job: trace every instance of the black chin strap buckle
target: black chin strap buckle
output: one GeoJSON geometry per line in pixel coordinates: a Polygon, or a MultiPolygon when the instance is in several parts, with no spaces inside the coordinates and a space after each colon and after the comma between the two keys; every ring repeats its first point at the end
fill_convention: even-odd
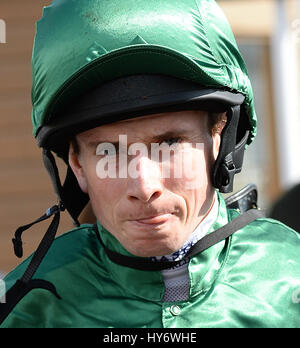
{"type": "Polygon", "coordinates": [[[229,153],[224,159],[220,166],[220,170],[222,179],[222,192],[231,192],[233,189],[233,182],[234,176],[236,173],[236,167],[234,162],[233,159],[232,153],[229,153]]]}
{"type": "Polygon", "coordinates": [[[46,212],[47,217],[50,217],[55,214],[59,212],[59,211],[63,211],[65,210],[65,206],[64,206],[63,202],[59,202],[59,204],[57,205],[55,205],[47,209],[46,212]]]}

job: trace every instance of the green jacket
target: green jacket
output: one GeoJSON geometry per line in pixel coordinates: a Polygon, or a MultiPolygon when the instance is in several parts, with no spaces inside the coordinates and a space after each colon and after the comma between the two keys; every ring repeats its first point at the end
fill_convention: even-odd
{"type": "MultiPolygon", "coordinates": [[[[188,269],[190,280],[190,295],[188,301],[174,302],[162,302],[164,291],[164,282],[160,271],[140,271],[117,265],[109,260],[99,242],[91,225],[83,225],[57,238],[39,268],[34,277],[52,281],[62,299],[60,300],[46,290],[36,289],[28,293],[19,303],[3,323],[1,327],[112,327],[133,328],[137,327],[150,328],[217,328],[300,327],[300,235],[281,223],[270,219],[260,218],[235,233],[226,241],[220,242],[190,260],[188,269]]],[[[238,215],[237,211],[227,209],[223,199],[219,194],[219,209],[218,216],[209,233],[222,226],[238,215]]],[[[111,249],[129,255],[117,241],[98,223],[104,243],[111,249]]],[[[22,275],[29,260],[26,260],[6,277],[7,289],[22,275]]]]}

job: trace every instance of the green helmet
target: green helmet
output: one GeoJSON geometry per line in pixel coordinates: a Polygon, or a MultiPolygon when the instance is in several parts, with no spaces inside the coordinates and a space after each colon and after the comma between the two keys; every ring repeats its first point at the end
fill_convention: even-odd
{"type": "MultiPolygon", "coordinates": [[[[42,20],[38,21],[32,61],[33,68],[32,111],[33,132],[40,147],[44,148],[44,157],[50,157],[52,150],[67,161],[68,140],[75,134],[103,124],[156,112],[199,108],[211,111],[228,111],[229,120],[222,134],[221,150],[212,174],[214,186],[222,192],[232,192],[233,176],[241,170],[245,145],[251,143],[256,133],[256,118],[253,101],[253,94],[247,71],[230,27],[224,15],[214,0],[119,0],[53,0],[52,4],[44,9],[42,20]]],[[[73,218],[77,217],[88,200],[80,190],[69,167],[64,185],[57,184],[57,175],[52,174],[57,170],[49,169],[56,191],[73,218]]],[[[54,163],[52,158],[45,163],[48,168],[54,163]]]]}

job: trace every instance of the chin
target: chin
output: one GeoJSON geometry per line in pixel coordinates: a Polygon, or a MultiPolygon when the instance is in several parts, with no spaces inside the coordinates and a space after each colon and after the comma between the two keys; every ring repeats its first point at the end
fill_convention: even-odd
{"type": "Polygon", "coordinates": [[[174,240],[170,240],[168,243],[164,242],[166,243],[155,241],[142,241],[139,243],[133,243],[136,245],[132,245],[128,248],[126,248],[130,253],[136,256],[141,257],[147,257],[162,256],[171,254],[181,248],[181,247],[184,243],[184,241],[183,241],[179,243],[174,243],[174,240]]]}

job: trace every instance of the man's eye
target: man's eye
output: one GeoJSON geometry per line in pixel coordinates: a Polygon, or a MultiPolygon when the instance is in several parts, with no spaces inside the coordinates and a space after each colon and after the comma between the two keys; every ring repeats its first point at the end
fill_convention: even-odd
{"type": "Polygon", "coordinates": [[[110,156],[116,156],[118,154],[117,150],[111,151],[113,150],[109,150],[105,149],[100,152],[96,153],[96,155],[108,156],[112,157],[110,156]]]}
{"type": "Polygon", "coordinates": [[[173,144],[182,142],[181,141],[181,138],[179,137],[173,137],[175,138],[170,138],[163,141],[161,142],[163,143],[165,143],[170,146],[173,144]]]}

